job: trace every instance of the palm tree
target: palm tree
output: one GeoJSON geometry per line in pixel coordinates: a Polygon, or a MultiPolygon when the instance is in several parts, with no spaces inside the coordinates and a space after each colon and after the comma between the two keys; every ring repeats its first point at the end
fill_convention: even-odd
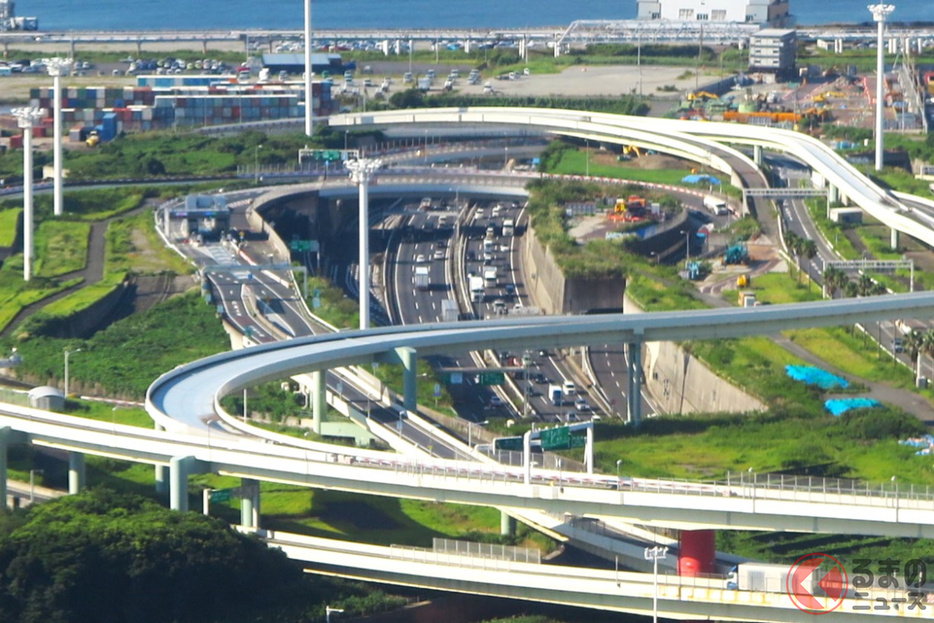
{"type": "Polygon", "coordinates": [[[872,295],[875,283],[867,274],[861,274],[857,284],[857,291],[859,296],[863,297],[872,295]]]}
{"type": "MultiPolygon", "coordinates": [[[[809,262],[817,256],[817,247],[815,241],[810,239],[804,239],[801,244],[800,252],[809,262]]],[[[808,276],[808,288],[810,291],[810,285],[811,281],[810,276],[808,276]]]]}
{"type": "Polygon", "coordinates": [[[836,293],[847,281],[845,273],[841,269],[831,266],[825,269],[822,275],[824,287],[829,297],[830,298],[834,298],[836,293]]]}

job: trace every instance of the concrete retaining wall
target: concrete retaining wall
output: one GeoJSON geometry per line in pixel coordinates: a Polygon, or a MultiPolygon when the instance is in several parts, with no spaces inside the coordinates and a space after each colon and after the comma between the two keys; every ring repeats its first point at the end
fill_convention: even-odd
{"type": "Polygon", "coordinates": [[[532,227],[528,226],[523,237],[521,247],[525,284],[537,306],[541,308],[544,313],[553,315],[570,314],[580,314],[592,309],[620,308],[626,282],[622,279],[566,279],[550,250],[539,242],[532,227]]]}
{"type": "MultiPolygon", "coordinates": [[[[644,347],[643,359],[646,385],[658,409],[665,413],[685,414],[699,412],[718,412],[741,413],[753,411],[764,411],[768,408],[760,400],[718,376],[704,364],[673,342],[647,342],[644,347]]],[[[627,296],[624,300],[624,314],[644,313],[642,309],[627,296]]]]}

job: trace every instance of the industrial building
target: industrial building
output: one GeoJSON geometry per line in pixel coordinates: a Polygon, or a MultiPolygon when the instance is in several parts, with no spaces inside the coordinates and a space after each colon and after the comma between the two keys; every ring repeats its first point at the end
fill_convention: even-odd
{"type": "Polygon", "coordinates": [[[637,0],[637,18],[643,20],[692,21],[727,23],[750,23],[773,27],[784,27],[791,26],[794,20],[790,14],[788,0],[637,0]]]}
{"type": "Polygon", "coordinates": [[[749,50],[749,72],[772,77],[776,80],[792,79],[796,74],[796,32],[792,29],[764,29],[752,35],[750,39],[749,50]]]}

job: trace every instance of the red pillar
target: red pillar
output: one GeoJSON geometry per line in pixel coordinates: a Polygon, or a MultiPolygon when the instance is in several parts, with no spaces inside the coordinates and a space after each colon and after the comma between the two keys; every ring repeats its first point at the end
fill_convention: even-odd
{"type": "Polygon", "coordinates": [[[716,551],[714,530],[682,530],[680,534],[680,552],[678,564],[679,575],[686,576],[694,576],[715,572],[715,559],[716,551]]]}

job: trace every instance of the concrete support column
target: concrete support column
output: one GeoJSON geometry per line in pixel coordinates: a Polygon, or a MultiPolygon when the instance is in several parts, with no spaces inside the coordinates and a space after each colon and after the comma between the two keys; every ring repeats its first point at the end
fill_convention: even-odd
{"type": "Polygon", "coordinates": [[[501,511],[501,521],[500,534],[504,536],[511,536],[515,534],[516,526],[516,522],[514,518],[509,515],[504,511],[501,511]]]}
{"type": "Polygon", "coordinates": [[[524,484],[531,484],[531,431],[527,431],[523,436],[523,455],[524,477],[524,484]]]}
{"type": "Polygon", "coordinates": [[[8,465],[8,448],[9,440],[13,430],[9,427],[2,427],[0,430],[0,504],[2,509],[8,509],[7,467],[8,465]]]}
{"type": "Polygon", "coordinates": [[[81,492],[86,486],[85,454],[80,452],[69,452],[68,492],[73,495],[81,492]]]}
{"type": "Polygon", "coordinates": [[[403,389],[403,404],[406,410],[413,411],[417,410],[417,353],[415,349],[407,347],[402,347],[395,350],[398,357],[404,368],[403,389]]]}
{"type": "Polygon", "coordinates": [[[753,160],[757,166],[762,167],[763,150],[760,145],[753,145],[753,160]]]}
{"type": "Polygon", "coordinates": [[[257,480],[245,478],[241,480],[241,525],[246,528],[255,529],[259,529],[260,503],[260,492],[259,483],[257,480]]]}
{"type": "Polygon", "coordinates": [[[890,230],[890,246],[892,250],[896,250],[899,246],[899,231],[894,228],[890,230]]]}
{"type": "MultiPolygon", "coordinates": [[[[168,491],[169,471],[167,466],[161,465],[155,465],[154,469],[155,489],[156,493],[162,496],[166,495],[168,491]]],[[[154,423],[154,430],[159,431],[165,431],[164,427],[157,423],[154,423]]]]}
{"type": "Polygon", "coordinates": [[[586,473],[590,474],[594,474],[594,431],[592,426],[586,429],[585,461],[586,473]]]}
{"type": "Polygon", "coordinates": [[[472,41],[470,37],[468,37],[464,42],[464,50],[466,54],[469,54],[471,50],[472,45],[472,41]]]}
{"type": "Polygon", "coordinates": [[[630,342],[626,346],[628,365],[628,375],[629,379],[628,384],[629,391],[627,396],[628,404],[629,423],[635,426],[639,426],[641,419],[641,389],[642,385],[641,378],[641,342],[630,342]]]}
{"type": "Polygon", "coordinates": [[[327,408],[326,397],[326,393],[325,370],[320,370],[312,372],[312,386],[311,390],[313,422],[312,426],[313,430],[316,434],[321,434],[321,424],[327,408]]]}
{"type": "Polygon", "coordinates": [[[188,496],[188,478],[191,472],[195,459],[191,456],[184,457],[173,457],[170,461],[169,469],[170,491],[170,509],[186,513],[189,509],[188,496]]]}

